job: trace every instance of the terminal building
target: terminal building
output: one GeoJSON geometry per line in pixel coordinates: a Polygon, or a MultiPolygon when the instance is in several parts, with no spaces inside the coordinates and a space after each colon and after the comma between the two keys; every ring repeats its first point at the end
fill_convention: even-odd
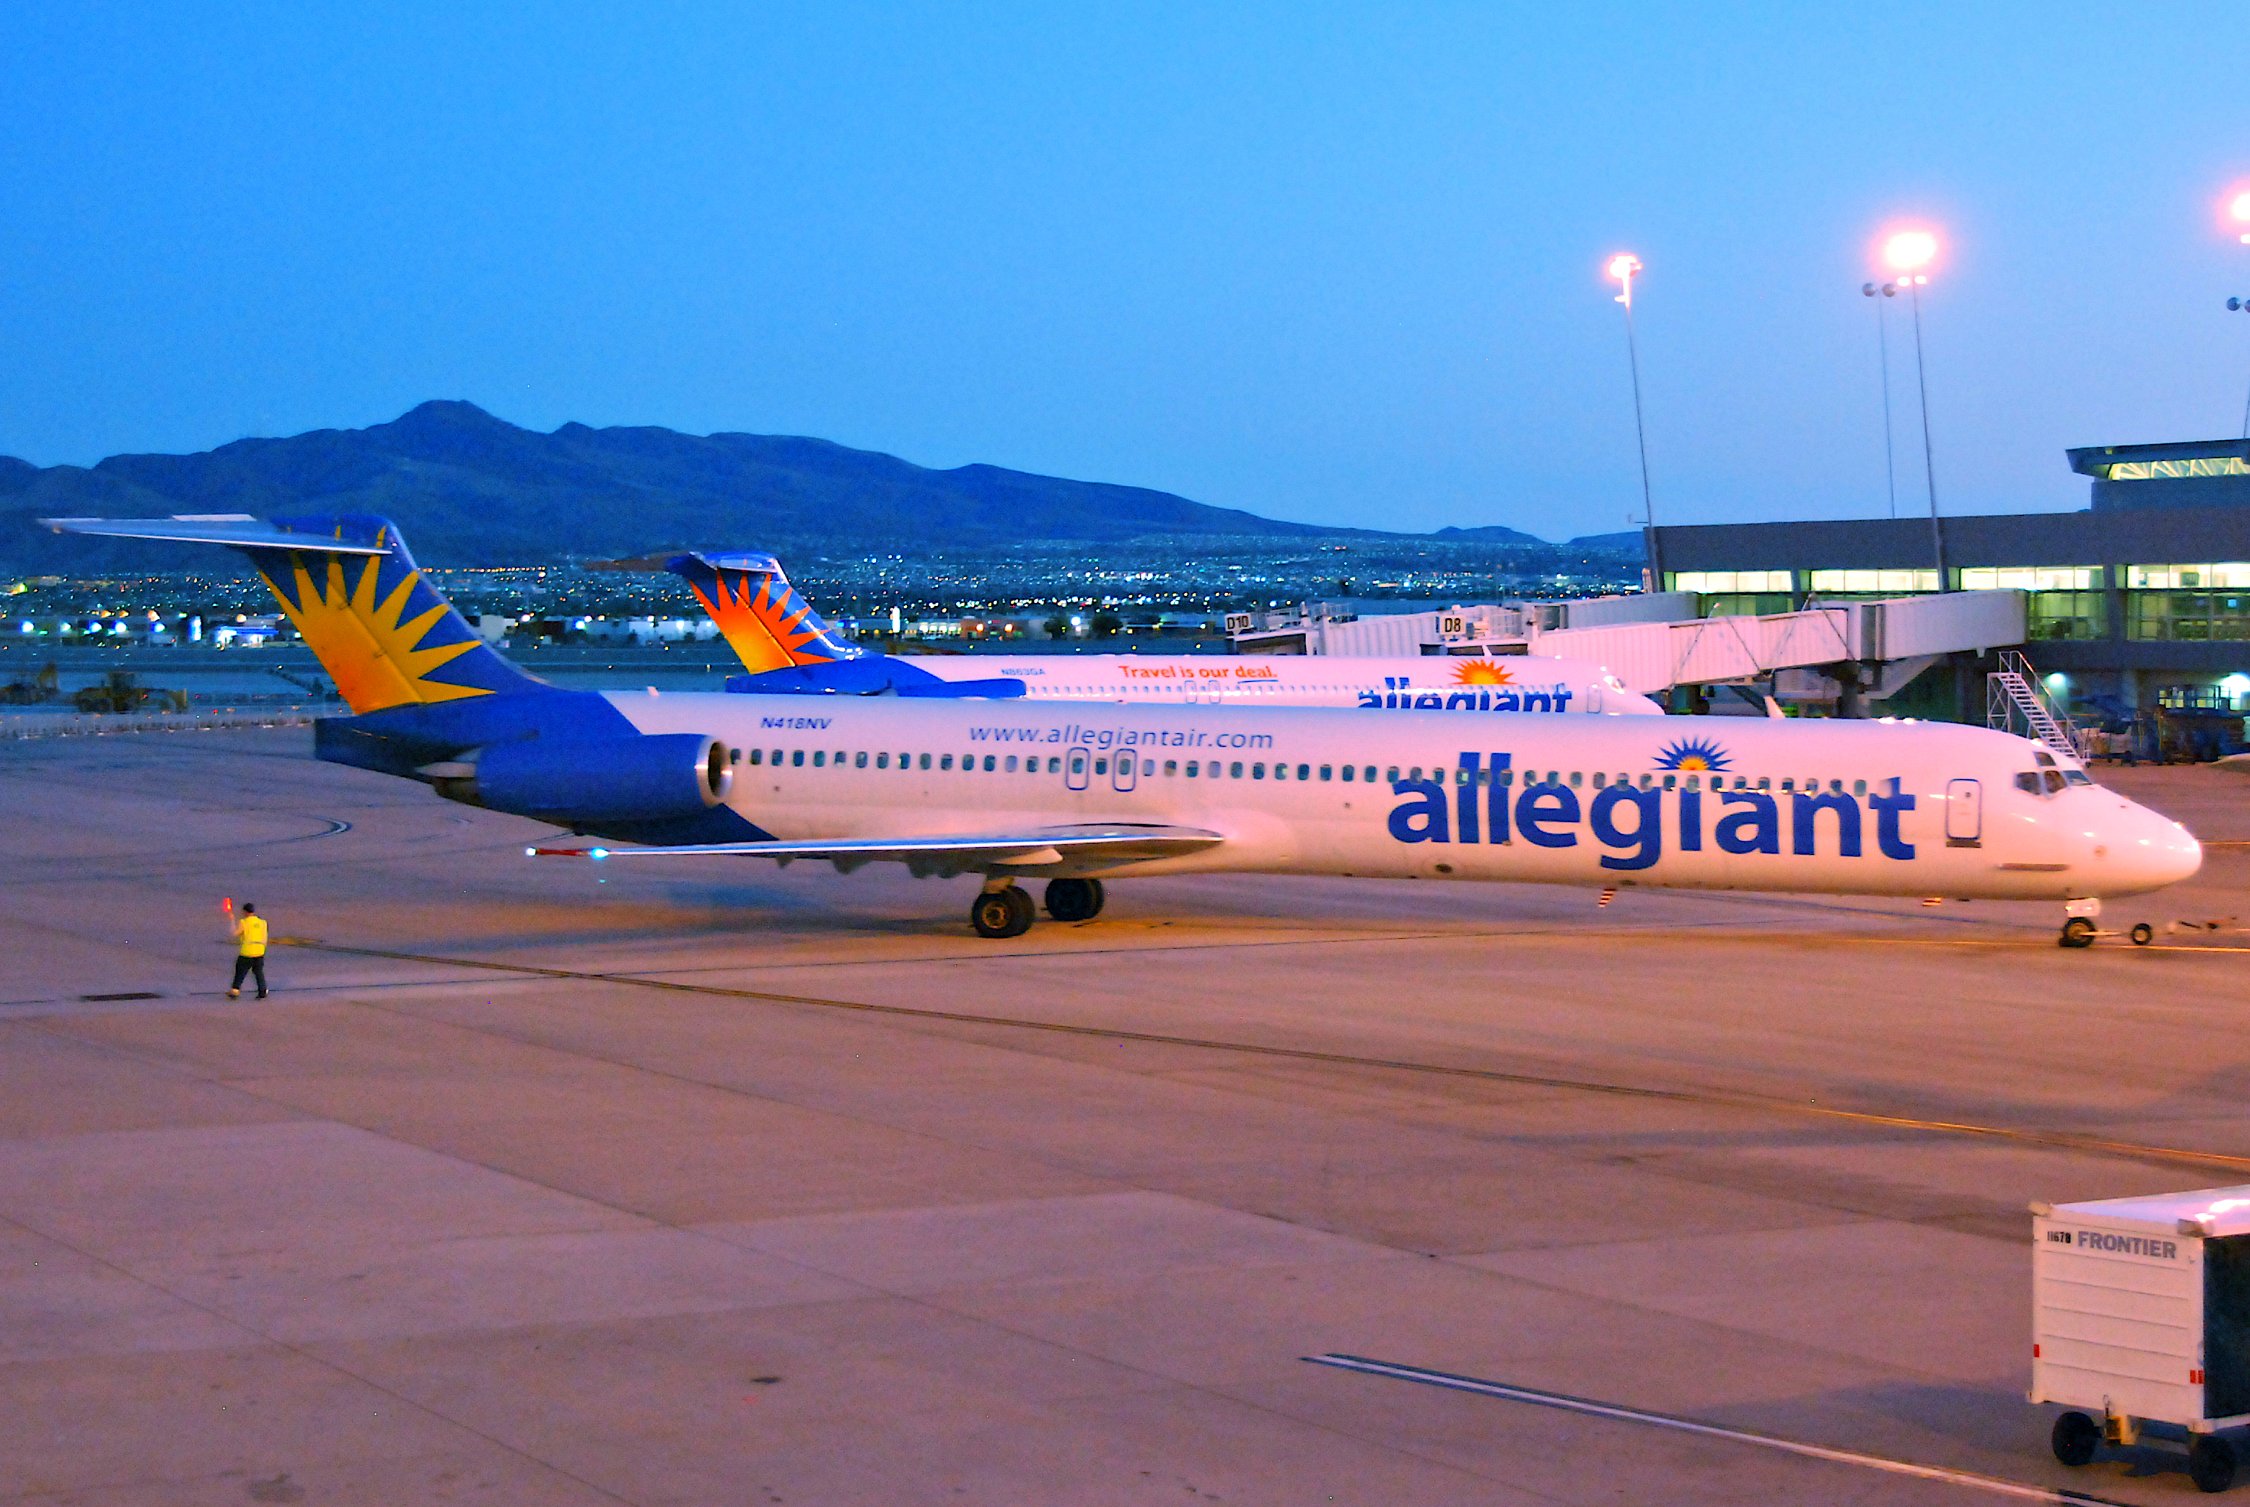
{"type": "MultiPolygon", "coordinates": [[[[2092,447],[2068,451],[2071,468],[2091,479],[2091,507],[2080,512],[1898,519],[1675,527],[1651,530],[1652,573],[1666,590],[1694,594],[1702,616],[1764,616],[1824,604],[1952,591],[2013,588],[2026,594],[2023,652],[2076,722],[2126,727],[2197,717],[2235,719],[2230,741],[2240,746],[2242,713],[2250,713],[2250,440],[2092,447]]],[[[1960,663],[1953,695],[1941,684],[1916,687],[1929,714],[1970,716],[1975,665],[1960,663]]]]}

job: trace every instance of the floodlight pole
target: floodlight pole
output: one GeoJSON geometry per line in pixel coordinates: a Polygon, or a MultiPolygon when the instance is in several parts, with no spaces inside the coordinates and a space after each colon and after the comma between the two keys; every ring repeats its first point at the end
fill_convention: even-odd
{"type": "MultiPolygon", "coordinates": [[[[1884,303],[1877,301],[1879,361],[1885,445],[1886,489],[1889,517],[1895,521],[1897,515],[1892,405],[1888,377],[1887,342],[1887,314],[1884,303]]],[[[1884,299],[1895,295],[1894,285],[1884,285],[1880,290],[1874,282],[1863,283],[1862,294],[1875,299],[1879,292],[1884,299]]]]}
{"type": "Polygon", "coordinates": [[[1649,563],[1649,590],[1663,590],[1663,576],[1656,530],[1646,448],[1642,393],[1638,370],[1637,341],[1633,313],[1632,278],[1642,268],[1635,257],[1622,256],[1612,259],[1610,270],[1622,286],[1616,301],[1623,305],[1641,482],[1643,492],[1645,548],[1649,563]]]}
{"type": "Polygon", "coordinates": [[[1907,279],[1912,309],[1915,338],[1917,381],[1925,455],[1925,474],[1929,503],[1933,554],[1937,577],[1937,589],[1941,592],[1948,590],[1944,546],[1934,479],[1934,469],[1919,300],[1922,278],[1907,279]]]}

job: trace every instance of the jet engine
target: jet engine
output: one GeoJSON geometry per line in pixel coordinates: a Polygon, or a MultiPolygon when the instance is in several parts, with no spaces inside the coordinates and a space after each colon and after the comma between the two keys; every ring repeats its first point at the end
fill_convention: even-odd
{"type": "Polygon", "coordinates": [[[733,781],[732,755],[724,744],[706,735],[671,734],[585,740],[536,739],[486,746],[467,760],[425,769],[440,794],[459,801],[573,827],[691,817],[724,802],[733,781]]]}

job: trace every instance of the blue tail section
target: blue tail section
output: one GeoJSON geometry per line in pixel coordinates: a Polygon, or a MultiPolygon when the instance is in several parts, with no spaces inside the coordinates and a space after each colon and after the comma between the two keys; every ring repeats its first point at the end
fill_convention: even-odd
{"type": "Polygon", "coordinates": [[[682,554],[667,561],[667,568],[687,581],[748,672],[756,674],[793,667],[827,664],[859,658],[863,652],[836,633],[791,586],[775,556],[750,552],[682,554]]]}

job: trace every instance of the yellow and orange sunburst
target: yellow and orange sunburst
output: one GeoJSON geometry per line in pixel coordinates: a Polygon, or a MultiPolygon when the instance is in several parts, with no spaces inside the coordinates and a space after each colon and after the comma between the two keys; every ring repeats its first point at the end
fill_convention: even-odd
{"type": "Polygon", "coordinates": [[[1476,660],[1470,659],[1461,663],[1455,671],[1455,684],[1482,686],[1494,686],[1511,684],[1514,678],[1508,669],[1489,660],[1476,660]]]}
{"type": "Polygon", "coordinates": [[[758,673],[802,664],[827,662],[833,656],[817,650],[822,631],[811,610],[786,583],[772,576],[721,570],[708,581],[690,580],[694,593],[749,672],[758,673]],[[807,645],[816,645],[816,652],[802,653],[807,645]]]}
{"type": "Polygon", "coordinates": [[[429,679],[430,673],[480,646],[474,635],[430,647],[423,643],[450,609],[432,592],[427,606],[410,619],[403,618],[421,578],[417,571],[407,571],[392,589],[378,599],[384,557],[364,557],[351,563],[357,578],[349,581],[346,561],[338,556],[312,557],[294,551],[287,556],[293,578],[286,590],[263,559],[259,568],[285,612],[356,715],[407,704],[440,702],[490,694],[485,688],[429,679]]]}

